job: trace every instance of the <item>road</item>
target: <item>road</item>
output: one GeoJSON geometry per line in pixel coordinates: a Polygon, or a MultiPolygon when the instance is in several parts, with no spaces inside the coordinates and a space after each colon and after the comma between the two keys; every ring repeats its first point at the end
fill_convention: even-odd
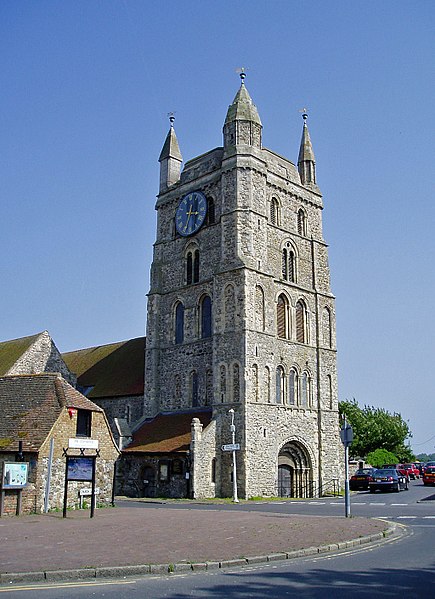
{"type": "MultiPolygon", "coordinates": [[[[364,492],[352,494],[351,509],[353,515],[389,518],[404,527],[404,534],[399,538],[388,539],[386,543],[314,557],[230,570],[196,574],[177,575],[105,582],[26,587],[20,589],[0,589],[0,599],[4,598],[69,599],[97,598],[112,599],[184,599],[193,598],[252,599],[296,597],[300,599],[361,599],[404,596],[408,599],[435,599],[435,488],[424,488],[420,481],[412,481],[410,491],[391,494],[371,494],[364,492]]],[[[260,503],[251,502],[241,505],[185,505],[186,509],[199,509],[256,510],[317,515],[344,515],[344,501],[333,499],[260,503]]],[[[138,509],[146,509],[149,504],[137,503],[138,509]]],[[[171,509],[172,504],[162,504],[160,509],[171,509]]]]}

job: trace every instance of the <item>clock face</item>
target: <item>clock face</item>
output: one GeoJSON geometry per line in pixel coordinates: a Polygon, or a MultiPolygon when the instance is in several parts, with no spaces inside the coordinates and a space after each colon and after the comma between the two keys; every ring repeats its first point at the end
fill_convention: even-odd
{"type": "Polygon", "coordinates": [[[175,220],[177,232],[183,236],[188,236],[198,231],[204,222],[207,210],[207,201],[205,196],[202,192],[194,191],[184,196],[181,200],[176,212],[175,220]]]}

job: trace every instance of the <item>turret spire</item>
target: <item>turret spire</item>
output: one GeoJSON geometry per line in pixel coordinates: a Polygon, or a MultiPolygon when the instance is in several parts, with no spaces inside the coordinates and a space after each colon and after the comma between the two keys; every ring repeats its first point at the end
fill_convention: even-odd
{"type": "Polygon", "coordinates": [[[159,157],[160,167],[160,191],[164,190],[178,181],[180,177],[182,158],[177,138],[173,124],[174,124],[175,118],[174,113],[170,112],[168,115],[170,123],[170,128],[165,140],[162,150],[159,157]]]}
{"type": "Polygon", "coordinates": [[[240,87],[232,103],[228,109],[223,130],[224,134],[224,146],[248,145],[261,148],[261,136],[262,124],[257,109],[250,96],[244,82],[246,75],[245,69],[241,68],[239,72],[241,83],[240,87]]]}
{"type": "Polygon", "coordinates": [[[309,133],[307,123],[308,114],[305,108],[301,110],[304,123],[298,159],[298,169],[300,176],[302,185],[316,185],[315,158],[309,133]]]}

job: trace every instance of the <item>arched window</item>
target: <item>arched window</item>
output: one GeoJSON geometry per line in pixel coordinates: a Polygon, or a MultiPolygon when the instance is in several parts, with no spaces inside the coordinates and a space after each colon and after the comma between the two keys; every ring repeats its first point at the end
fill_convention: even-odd
{"type": "Polygon", "coordinates": [[[224,403],[226,402],[227,387],[226,380],[226,367],[225,365],[221,365],[220,370],[220,392],[221,402],[224,403]]]}
{"type": "Polygon", "coordinates": [[[298,377],[297,372],[293,367],[289,373],[289,392],[288,397],[290,405],[297,405],[298,401],[297,402],[298,394],[298,377]]]}
{"type": "Polygon", "coordinates": [[[296,282],[296,275],[295,254],[290,243],[287,243],[285,249],[284,247],[282,251],[281,270],[282,274],[282,278],[290,282],[296,282]]]}
{"type": "Polygon", "coordinates": [[[302,208],[298,210],[297,219],[297,227],[299,235],[301,235],[305,236],[306,234],[306,215],[303,209],[302,208]]]}
{"type": "Polygon", "coordinates": [[[265,309],[264,292],[262,288],[257,284],[255,291],[255,311],[256,325],[256,329],[260,331],[265,331],[265,309]]]}
{"type": "Polygon", "coordinates": [[[233,401],[236,402],[240,401],[240,369],[239,364],[235,363],[233,365],[233,401]]]}
{"type": "Polygon", "coordinates": [[[194,250],[189,250],[186,256],[186,281],[187,285],[199,282],[199,268],[200,264],[199,257],[200,257],[198,248],[194,250]]]}
{"type": "Polygon", "coordinates": [[[270,393],[271,385],[271,379],[270,370],[268,366],[266,366],[264,370],[265,395],[266,395],[265,399],[267,403],[271,403],[271,391],[270,393]]]}
{"type": "Polygon", "coordinates": [[[307,320],[306,307],[303,301],[299,300],[296,305],[296,340],[301,343],[307,343],[307,320]]]}
{"type": "Polygon", "coordinates": [[[293,282],[297,281],[296,280],[295,269],[295,255],[294,253],[291,249],[288,254],[288,281],[293,282]]]}
{"type": "Polygon", "coordinates": [[[286,248],[284,248],[282,252],[282,278],[285,280],[289,279],[288,278],[288,257],[287,255],[288,253],[286,248]]]}
{"type": "Polygon", "coordinates": [[[207,200],[207,225],[211,225],[215,223],[215,205],[214,200],[212,197],[208,197],[207,200]]]}
{"type": "Polygon", "coordinates": [[[175,344],[179,344],[183,343],[184,339],[184,305],[180,302],[178,302],[175,309],[175,344]]]}
{"type": "Polygon", "coordinates": [[[278,201],[276,198],[272,198],[270,204],[270,220],[272,224],[277,225],[279,224],[279,206],[278,201]]]}
{"type": "Polygon", "coordinates": [[[323,311],[322,320],[323,338],[323,342],[324,346],[330,348],[332,347],[331,324],[331,314],[329,308],[325,307],[323,311]]]}
{"type": "Polygon", "coordinates": [[[284,392],[285,386],[284,371],[282,367],[278,366],[276,370],[276,396],[275,400],[278,405],[284,403],[284,392]]]}
{"type": "Polygon", "coordinates": [[[198,374],[196,371],[192,371],[190,377],[190,385],[191,403],[192,407],[194,407],[198,406],[198,374]]]}
{"type": "Polygon", "coordinates": [[[201,326],[201,338],[207,338],[211,337],[212,333],[212,305],[210,296],[206,295],[202,298],[200,306],[201,326]]]}
{"type": "Polygon", "coordinates": [[[278,337],[283,338],[288,338],[288,301],[285,295],[281,294],[278,298],[277,309],[277,333],[278,337]]]}
{"type": "Polygon", "coordinates": [[[327,375],[327,386],[329,409],[333,410],[333,396],[332,383],[332,379],[331,375],[327,375]]]}
{"type": "Polygon", "coordinates": [[[253,364],[252,369],[252,380],[253,394],[253,398],[256,403],[259,399],[258,394],[258,368],[257,364],[253,364]]]}
{"type": "Polygon", "coordinates": [[[310,404],[310,393],[311,395],[310,382],[311,384],[310,378],[307,372],[304,372],[301,377],[301,403],[302,407],[308,407],[310,404]]]}

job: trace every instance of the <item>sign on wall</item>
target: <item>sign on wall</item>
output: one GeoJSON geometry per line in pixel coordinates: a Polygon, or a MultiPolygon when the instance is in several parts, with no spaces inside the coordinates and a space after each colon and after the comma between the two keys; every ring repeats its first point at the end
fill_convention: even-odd
{"type": "Polygon", "coordinates": [[[67,461],[67,481],[92,481],[93,477],[93,467],[94,457],[84,457],[68,456],[67,461]]]}
{"type": "Polygon", "coordinates": [[[24,488],[27,484],[28,478],[28,472],[29,464],[24,462],[12,462],[10,463],[6,462],[3,464],[2,485],[2,489],[20,489],[24,488]]]}

